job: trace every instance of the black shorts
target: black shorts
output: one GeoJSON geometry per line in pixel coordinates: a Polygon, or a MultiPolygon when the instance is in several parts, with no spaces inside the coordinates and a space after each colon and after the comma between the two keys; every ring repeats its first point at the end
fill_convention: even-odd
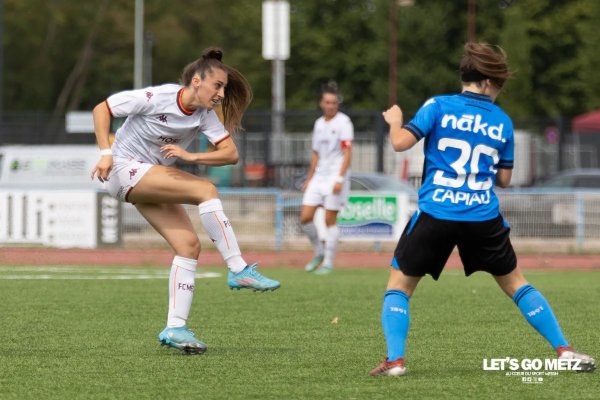
{"type": "Polygon", "coordinates": [[[415,213],[404,230],[395,251],[392,266],[400,270],[405,274],[411,276],[423,276],[428,273],[437,281],[445,265],[455,246],[458,247],[459,254],[464,267],[465,275],[469,276],[476,271],[484,271],[496,276],[506,275],[515,269],[517,264],[517,259],[509,237],[510,228],[505,222],[501,215],[491,220],[476,222],[456,221],[437,219],[424,212],[415,213]]]}

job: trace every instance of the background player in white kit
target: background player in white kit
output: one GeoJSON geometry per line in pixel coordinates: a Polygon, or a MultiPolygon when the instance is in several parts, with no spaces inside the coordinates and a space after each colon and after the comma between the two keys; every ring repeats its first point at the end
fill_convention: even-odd
{"type": "Polygon", "coordinates": [[[169,301],[167,327],[158,335],[161,343],[191,354],[203,353],[207,347],[186,326],[195,287],[194,276],[201,247],[198,237],[182,204],[197,205],[204,228],[226,262],[229,269],[228,284],[231,289],[247,288],[262,291],[278,289],[280,283],[262,276],[255,270],[256,264],[248,265],[242,256],[230,222],[224,214],[216,187],[209,181],[170,166],[178,159],[190,163],[209,165],[223,165],[237,163],[238,151],[230,134],[240,130],[242,115],[252,99],[252,91],[246,79],[235,69],[221,62],[222,54],[221,49],[209,48],[204,51],[202,57],[184,67],[180,84],[170,84],[117,93],[95,107],[93,113],[96,136],[102,157],[91,174],[104,181],[110,194],[122,201],[131,202],[151,225],[165,238],[175,252],[169,280],[169,301]],[[216,150],[208,153],[190,153],[185,149],[201,133],[205,134],[216,150]],[[116,131],[116,139],[111,149],[109,143],[109,129],[111,117],[126,117],[126,122],[116,131]],[[220,121],[213,107],[222,106],[224,126],[220,121]]]}
{"type": "Polygon", "coordinates": [[[307,178],[303,186],[304,194],[300,219],[303,232],[307,235],[314,249],[314,257],[305,267],[306,271],[318,274],[326,274],[332,271],[340,235],[336,220],[338,212],[345,204],[350,188],[349,178],[351,159],[351,146],[354,135],[353,124],[347,115],[339,111],[340,98],[335,85],[330,83],[322,92],[319,105],[324,115],[317,119],[314,125],[312,141],[312,152],[311,161],[307,178]],[[324,244],[319,237],[318,231],[313,221],[316,211],[321,205],[325,210],[326,235],[324,244]]]}

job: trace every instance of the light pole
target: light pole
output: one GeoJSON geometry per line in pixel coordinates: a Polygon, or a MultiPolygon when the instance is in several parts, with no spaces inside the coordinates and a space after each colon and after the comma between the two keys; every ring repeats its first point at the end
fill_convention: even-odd
{"type": "Polygon", "coordinates": [[[144,26],[144,0],[135,0],[135,13],[134,56],[134,89],[142,88],[143,84],[143,55],[144,39],[143,34],[144,26]]]}
{"type": "Polygon", "coordinates": [[[476,42],[476,0],[468,0],[468,42],[476,42]]]}
{"type": "Polygon", "coordinates": [[[4,45],[3,47],[4,17],[4,5],[3,0],[0,0],[0,143],[2,143],[1,133],[3,130],[2,124],[3,122],[3,88],[4,86],[3,75],[4,55],[3,51],[4,45]]]}
{"type": "Polygon", "coordinates": [[[388,54],[389,55],[388,62],[388,101],[390,106],[396,104],[397,100],[397,28],[398,30],[397,21],[398,6],[403,7],[408,7],[414,5],[414,0],[389,0],[389,31],[388,54]]]}
{"type": "Polygon", "coordinates": [[[397,99],[397,12],[398,4],[396,0],[391,0],[389,6],[389,59],[389,72],[388,77],[389,87],[388,106],[396,105],[397,99]]]}
{"type": "Polygon", "coordinates": [[[263,41],[262,52],[263,58],[267,60],[272,60],[272,132],[277,135],[283,134],[284,130],[285,94],[285,60],[289,58],[290,37],[289,18],[289,3],[286,1],[277,0],[275,1],[264,1],[262,5],[262,37],[263,41]]]}

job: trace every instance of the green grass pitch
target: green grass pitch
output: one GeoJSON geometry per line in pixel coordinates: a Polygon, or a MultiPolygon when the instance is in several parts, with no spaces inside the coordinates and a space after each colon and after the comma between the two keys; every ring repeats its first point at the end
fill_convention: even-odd
{"type": "MultiPolygon", "coordinates": [[[[505,372],[483,371],[483,358],[553,358],[551,347],[527,324],[515,305],[500,290],[489,275],[478,273],[468,279],[456,272],[445,272],[437,283],[426,276],[411,300],[411,324],[407,347],[407,376],[396,378],[372,378],[367,373],[385,356],[385,345],[380,323],[380,312],[388,271],[384,268],[377,270],[339,270],[328,276],[314,276],[299,270],[281,268],[262,271],[283,283],[280,291],[265,293],[228,290],[225,268],[200,268],[198,272],[217,272],[222,275],[196,279],[196,292],[189,324],[210,348],[202,356],[184,356],[172,349],[160,348],[157,337],[165,322],[167,295],[167,270],[114,268],[46,268],[0,267],[2,339],[0,346],[0,399],[412,399],[456,398],[465,399],[533,399],[598,398],[600,394],[600,375],[560,372],[558,376],[545,376],[542,383],[527,384],[518,376],[507,376],[505,372]]],[[[566,335],[575,347],[600,359],[600,272],[531,273],[525,275],[550,301],[566,335]]]]}

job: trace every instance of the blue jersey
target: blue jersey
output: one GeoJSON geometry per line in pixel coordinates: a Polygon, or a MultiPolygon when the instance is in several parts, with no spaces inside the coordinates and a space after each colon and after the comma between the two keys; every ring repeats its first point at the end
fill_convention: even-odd
{"type": "Polygon", "coordinates": [[[422,185],[419,191],[419,209],[439,219],[462,221],[481,221],[493,219],[499,215],[499,202],[493,190],[498,168],[512,169],[514,158],[514,138],[512,121],[502,109],[493,103],[489,96],[466,92],[459,94],[433,97],[423,104],[411,121],[404,126],[419,140],[424,138],[425,165],[422,185]]]}

